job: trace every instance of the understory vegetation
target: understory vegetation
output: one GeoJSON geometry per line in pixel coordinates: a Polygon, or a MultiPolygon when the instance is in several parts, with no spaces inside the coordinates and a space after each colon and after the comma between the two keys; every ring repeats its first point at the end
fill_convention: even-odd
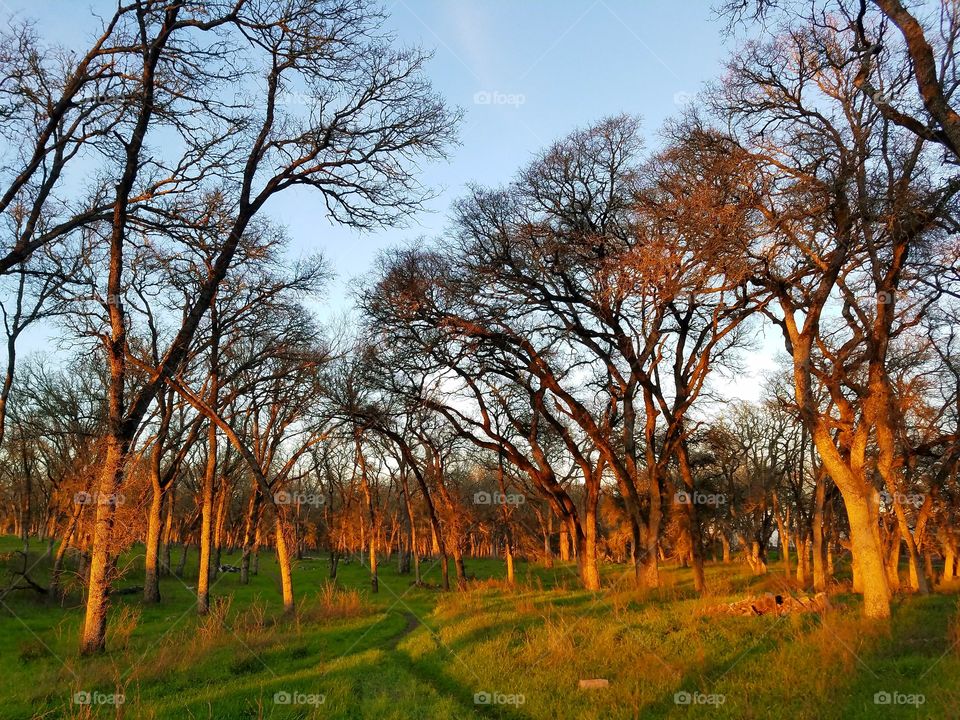
{"type": "MultiPolygon", "coordinates": [[[[748,595],[797,592],[794,582],[772,575],[757,577],[741,564],[707,563],[710,594],[699,598],[686,571],[665,566],[663,587],[655,591],[636,590],[625,566],[604,566],[604,592],[579,590],[575,564],[558,562],[551,568],[518,560],[516,586],[505,583],[501,561],[470,560],[471,587],[466,593],[442,593],[437,562],[424,561],[424,587],[417,587],[390,562],[380,566],[380,594],[369,593],[369,569],[356,562],[341,564],[335,584],[329,580],[326,558],[305,559],[296,563],[297,619],[285,620],[276,588],[280,579],[274,561],[264,557],[259,574],[245,587],[230,573],[215,582],[211,614],[198,619],[189,580],[163,579],[164,606],[143,606],[135,596],[119,596],[112,610],[109,653],[84,660],[75,655],[75,637],[83,618],[78,598],[66,599],[64,608],[7,598],[17,617],[0,616],[0,718],[437,718],[594,718],[673,717],[768,718],[774,705],[782,718],[876,718],[875,694],[888,691],[925,696],[923,705],[884,709],[887,717],[951,717],[960,702],[960,654],[955,646],[960,618],[955,594],[941,592],[895,602],[890,629],[881,631],[862,619],[853,595],[839,591],[826,612],[800,615],[730,616],[709,614],[709,608],[748,595]],[[77,705],[72,698],[78,692],[125,695],[122,705],[77,705]],[[324,700],[316,705],[275,704],[276,693],[324,700]],[[475,704],[479,693],[515,696],[516,704],[475,704]],[[722,704],[682,705],[683,694],[723,697],[722,704]],[[608,679],[609,687],[580,690],[580,679],[608,679]]],[[[19,541],[5,537],[0,545],[8,562],[19,541]]],[[[121,589],[143,581],[134,570],[117,585],[121,589]]],[[[196,573],[194,556],[186,568],[196,573]]]]}

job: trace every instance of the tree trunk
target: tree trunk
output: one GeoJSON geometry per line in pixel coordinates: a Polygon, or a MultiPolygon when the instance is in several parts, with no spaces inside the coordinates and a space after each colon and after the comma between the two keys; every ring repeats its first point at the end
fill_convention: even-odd
{"type": "Polygon", "coordinates": [[[210,570],[211,574],[211,581],[217,578],[222,559],[222,551],[224,542],[227,499],[229,495],[229,489],[225,476],[221,482],[213,534],[213,559],[210,570]]]}
{"type": "Polygon", "coordinates": [[[944,551],[944,569],[942,578],[942,582],[949,582],[955,579],[956,576],[955,571],[956,551],[952,544],[945,544],[944,551]]]}
{"type": "Polygon", "coordinates": [[[541,523],[541,527],[543,538],[544,566],[547,568],[552,568],[554,564],[554,557],[551,545],[551,538],[553,530],[553,515],[548,506],[548,512],[545,513],[545,520],[541,523]]]}
{"type": "Polygon", "coordinates": [[[865,495],[850,495],[844,499],[851,533],[851,550],[857,561],[864,600],[864,613],[868,618],[881,619],[888,618],[890,614],[890,593],[885,573],[879,538],[876,512],[871,510],[871,498],[865,495]]]}
{"type": "Polygon", "coordinates": [[[50,596],[57,597],[60,591],[60,580],[62,573],[63,561],[77,527],[79,517],[82,511],[82,505],[76,504],[69,525],[64,533],[63,538],[56,552],[54,561],[51,572],[50,589],[50,596]]]}
{"type": "Polygon", "coordinates": [[[662,511],[660,497],[659,484],[655,489],[651,489],[650,494],[651,505],[646,526],[646,532],[641,535],[645,546],[641,548],[640,559],[642,566],[642,574],[641,581],[646,588],[659,588],[660,582],[658,552],[660,528],[662,520],[662,511]]]}
{"type": "Polygon", "coordinates": [[[283,599],[284,613],[289,614],[294,611],[294,600],[292,578],[290,559],[281,516],[278,511],[276,519],[276,549],[278,565],[280,570],[282,594],[283,599]]]}
{"type": "Polygon", "coordinates": [[[155,478],[152,487],[152,496],[148,514],[148,520],[146,542],[144,589],[143,598],[146,603],[160,603],[159,578],[158,574],[160,537],[162,528],[161,522],[162,518],[163,490],[155,478]]]}
{"type": "Polygon", "coordinates": [[[581,578],[585,589],[591,591],[599,591],[601,586],[597,554],[597,512],[595,506],[586,509],[584,520],[582,550],[578,555],[578,560],[580,567],[581,578]]]}
{"type": "Polygon", "coordinates": [[[242,547],[240,581],[244,585],[249,584],[251,554],[257,533],[257,528],[259,524],[260,498],[259,486],[255,484],[252,489],[246,517],[242,547]]]}
{"type": "Polygon", "coordinates": [[[415,578],[415,584],[419,587],[422,583],[420,564],[420,553],[419,553],[415,514],[411,497],[405,486],[405,501],[409,522],[410,544],[410,552],[412,553],[415,578]]]}
{"type": "Polygon", "coordinates": [[[799,529],[796,536],[796,541],[797,561],[796,580],[801,586],[805,586],[809,575],[810,540],[807,533],[801,534],[799,529]]]}
{"type": "Polygon", "coordinates": [[[185,537],[181,547],[181,553],[175,571],[175,577],[182,578],[185,570],[185,566],[189,547],[189,545],[185,537]]]}
{"type": "Polygon", "coordinates": [[[201,502],[201,514],[200,551],[197,591],[197,613],[205,616],[209,611],[209,593],[211,573],[211,558],[214,503],[214,488],[217,460],[217,442],[216,425],[210,420],[208,431],[208,447],[205,471],[202,479],[201,502]]]}
{"type": "Polygon", "coordinates": [[[906,547],[909,566],[911,588],[923,596],[929,594],[929,588],[924,575],[920,570],[920,557],[913,534],[910,529],[904,509],[898,498],[894,497],[893,503],[900,533],[906,547]]]}
{"type": "Polygon", "coordinates": [[[376,594],[379,588],[377,562],[377,526],[376,517],[371,490],[368,478],[366,460],[362,450],[360,435],[356,433],[355,438],[356,461],[360,470],[361,485],[364,497],[367,520],[369,524],[369,549],[371,581],[371,591],[376,594]]]}
{"type": "Polygon", "coordinates": [[[113,529],[116,509],[114,500],[123,478],[128,443],[110,432],[106,442],[106,450],[97,491],[97,508],[87,583],[87,599],[80,651],[84,656],[105,650],[106,627],[111,561],[111,552],[113,548],[113,529]]]}
{"type": "Polygon", "coordinates": [[[455,539],[453,543],[453,553],[458,591],[464,591],[467,589],[467,581],[462,549],[459,542],[455,539]]]}
{"type": "Polygon", "coordinates": [[[813,557],[813,586],[815,591],[821,592],[826,590],[827,583],[826,560],[827,544],[824,537],[825,505],[826,493],[826,476],[822,469],[816,474],[816,480],[814,502],[814,511],[811,526],[811,534],[813,557]]]}
{"type": "MultiPolygon", "coordinates": [[[[777,527],[780,545],[781,561],[783,565],[785,577],[790,578],[789,528],[789,508],[785,519],[781,515],[781,509],[778,496],[775,491],[772,496],[774,517],[777,527]]],[[[799,532],[797,538],[797,551],[800,552],[799,532]]]]}
{"type": "Polygon", "coordinates": [[[175,496],[176,484],[174,480],[164,495],[166,508],[165,523],[163,533],[163,541],[162,560],[160,566],[161,575],[169,575],[171,571],[171,550],[174,514],[175,510],[175,496]]]}
{"type": "Polygon", "coordinates": [[[691,545],[692,565],[694,577],[694,586],[697,593],[703,595],[706,591],[703,556],[702,536],[696,509],[694,480],[685,441],[681,440],[677,443],[676,452],[681,478],[688,494],[688,502],[680,504],[691,545]]]}

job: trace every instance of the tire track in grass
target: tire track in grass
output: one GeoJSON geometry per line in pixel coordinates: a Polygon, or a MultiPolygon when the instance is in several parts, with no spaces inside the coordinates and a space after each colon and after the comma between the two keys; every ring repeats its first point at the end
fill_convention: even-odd
{"type": "Polygon", "coordinates": [[[428,626],[420,621],[414,613],[407,611],[403,613],[407,625],[382,648],[391,653],[391,659],[405,671],[421,682],[431,687],[441,695],[453,700],[467,717],[523,718],[527,716],[514,709],[503,706],[469,704],[463,697],[465,693],[470,696],[474,694],[455,681],[442,675],[438,675],[415,661],[409,654],[398,648],[399,644],[420,627],[424,627],[433,638],[438,650],[445,650],[452,653],[435,637],[436,633],[428,626]]]}

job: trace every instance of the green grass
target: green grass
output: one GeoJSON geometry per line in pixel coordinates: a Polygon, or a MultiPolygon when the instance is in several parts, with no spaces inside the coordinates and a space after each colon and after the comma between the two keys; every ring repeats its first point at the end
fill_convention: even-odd
{"type": "MultiPolygon", "coordinates": [[[[898,597],[888,631],[861,621],[855,597],[838,593],[824,615],[744,617],[705,615],[704,608],[766,590],[782,592],[787,588],[775,566],[766,577],[753,578],[735,566],[708,566],[709,598],[694,597],[688,570],[665,567],[663,588],[654,593],[635,590],[621,566],[605,567],[605,592],[596,595],[577,589],[574,566],[559,564],[551,569],[519,562],[515,589],[502,584],[503,564],[493,560],[468,560],[468,572],[478,578],[466,594],[416,587],[390,563],[381,563],[380,594],[370,595],[368,570],[355,563],[340,566],[337,591],[325,590],[328,569],[325,560],[303,560],[294,569],[299,615],[294,619],[282,617],[276,567],[267,553],[250,585],[240,586],[237,574],[222,575],[212,590],[218,602],[210,618],[196,618],[193,592],[197,559],[194,551],[184,579],[162,578],[160,606],[142,606],[138,594],[114,598],[108,653],[88,660],[76,655],[82,608],[76,594],[61,608],[25,591],[8,595],[0,610],[0,718],[475,718],[632,718],[636,717],[793,718],[959,717],[960,687],[956,594],[942,592],[926,598],[898,597]],[[123,705],[78,705],[71,701],[78,692],[124,694],[123,705]],[[879,692],[924,695],[921,705],[876,705],[873,697],[879,692]],[[321,697],[323,704],[276,704],[275,693],[321,697]],[[581,678],[607,678],[610,687],[588,691],[577,688],[581,678]],[[484,691],[512,704],[477,705],[473,696],[484,691]],[[688,693],[711,704],[676,704],[676,693],[688,693]]],[[[121,564],[127,569],[120,587],[141,584],[142,557],[133,552],[121,564]]],[[[439,567],[426,560],[426,582],[439,586],[439,567]]],[[[14,538],[0,538],[0,553],[11,553],[19,544],[14,538]]],[[[31,575],[44,583],[47,564],[42,561],[31,575]]]]}

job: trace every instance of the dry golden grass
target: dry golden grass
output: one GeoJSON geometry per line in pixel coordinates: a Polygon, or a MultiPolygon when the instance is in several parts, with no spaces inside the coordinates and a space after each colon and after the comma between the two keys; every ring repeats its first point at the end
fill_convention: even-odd
{"type": "Polygon", "coordinates": [[[315,595],[303,598],[297,607],[297,619],[302,623],[326,620],[358,617],[373,612],[372,608],[366,603],[360,591],[354,588],[343,588],[328,580],[315,595]]]}
{"type": "Polygon", "coordinates": [[[141,615],[141,609],[128,605],[122,605],[117,611],[113,613],[108,624],[107,641],[111,647],[123,650],[129,646],[131,638],[139,623],[141,615]]]}

